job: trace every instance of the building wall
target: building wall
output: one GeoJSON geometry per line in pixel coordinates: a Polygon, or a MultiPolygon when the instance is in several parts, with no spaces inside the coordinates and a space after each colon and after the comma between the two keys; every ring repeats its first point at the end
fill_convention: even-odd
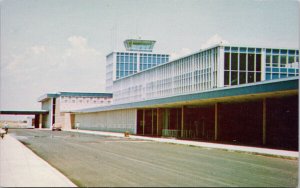
{"type": "Polygon", "coordinates": [[[114,74],[115,70],[114,63],[112,63],[116,61],[114,61],[115,57],[114,53],[110,53],[112,54],[107,55],[106,60],[106,92],[110,92],[110,93],[112,92],[113,82],[114,78],[115,78],[114,74]]]}
{"type": "Polygon", "coordinates": [[[59,111],[62,112],[76,110],[85,108],[89,108],[103,106],[111,104],[112,100],[112,98],[104,97],[97,97],[73,96],[59,96],[61,97],[57,98],[59,102],[59,111]]]}
{"type": "MultiPolygon", "coordinates": [[[[69,112],[73,110],[77,110],[79,109],[96,107],[108,105],[112,102],[112,98],[102,97],[98,97],[70,96],[61,96],[56,98],[55,111],[55,124],[60,127],[61,125],[62,129],[68,130],[66,129],[71,129],[72,125],[72,121],[71,118],[72,118],[69,112]]],[[[49,121],[49,125],[51,125],[50,123],[49,121]]]]}
{"type": "Polygon", "coordinates": [[[125,110],[118,110],[101,112],[93,113],[87,113],[75,114],[75,124],[79,124],[79,129],[88,130],[110,131],[111,132],[121,132],[128,131],[133,134],[136,134],[136,124],[137,110],[135,109],[127,109],[125,110]]]}
{"type": "Polygon", "coordinates": [[[64,127],[64,123],[65,119],[64,117],[64,113],[61,112],[61,98],[59,97],[56,98],[55,113],[55,124],[61,126],[62,126],[63,129],[64,127]]]}
{"type": "Polygon", "coordinates": [[[49,128],[51,127],[52,119],[51,120],[52,114],[52,98],[50,98],[42,102],[42,110],[48,110],[49,112],[49,114],[43,115],[42,122],[42,127],[45,128],[49,128]]]}
{"type": "Polygon", "coordinates": [[[218,74],[219,64],[218,47],[216,47],[176,60],[170,63],[167,63],[122,79],[114,81],[113,89],[114,103],[124,103],[163,97],[194,92],[198,91],[202,91],[218,87],[218,74]]]}

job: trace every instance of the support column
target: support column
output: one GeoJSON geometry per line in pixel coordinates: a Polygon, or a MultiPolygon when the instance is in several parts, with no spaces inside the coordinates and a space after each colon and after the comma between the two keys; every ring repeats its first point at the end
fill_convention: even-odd
{"type": "Polygon", "coordinates": [[[157,128],[156,135],[158,136],[159,122],[159,109],[157,107],[157,128]]]}
{"type": "Polygon", "coordinates": [[[64,121],[64,127],[63,128],[67,130],[71,130],[72,128],[71,117],[71,113],[63,113],[64,121]]]}
{"type": "Polygon", "coordinates": [[[181,111],[181,137],[185,136],[184,135],[184,131],[183,133],[184,129],[184,106],[182,106],[181,111]]]}
{"type": "Polygon", "coordinates": [[[40,115],[39,114],[35,114],[34,123],[34,128],[38,128],[39,124],[39,117],[40,115]]]}
{"type": "Polygon", "coordinates": [[[151,135],[153,136],[154,122],[154,117],[153,112],[154,110],[152,108],[152,121],[151,119],[152,123],[151,121],[152,127],[152,131],[151,135]]]}
{"type": "Polygon", "coordinates": [[[214,124],[215,130],[214,140],[216,140],[218,139],[218,103],[215,103],[215,111],[214,115],[216,116],[214,116],[215,122],[215,126],[214,124]]]}
{"type": "Polygon", "coordinates": [[[39,119],[39,129],[43,128],[42,127],[42,126],[43,118],[42,120],[43,114],[40,114],[39,119]]]}
{"type": "Polygon", "coordinates": [[[162,113],[162,109],[158,108],[157,109],[157,136],[161,136],[162,134],[162,128],[163,122],[162,113]]]}
{"type": "Polygon", "coordinates": [[[143,109],[143,134],[144,136],[145,126],[145,109],[143,109]]]}
{"type": "Polygon", "coordinates": [[[262,111],[263,115],[262,116],[262,141],[264,146],[266,143],[266,98],[264,98],[263,100],[262,109],[263,107],[262,111]]]}

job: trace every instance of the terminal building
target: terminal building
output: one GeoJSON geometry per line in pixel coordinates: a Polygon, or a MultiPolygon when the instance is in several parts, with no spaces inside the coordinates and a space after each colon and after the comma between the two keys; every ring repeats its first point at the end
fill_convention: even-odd
{"type": "MultiPolygon", "coordinates": [[[[106,106],[74,110],[72,112],[73,122],[80,125],[80,129],[119,132],[128,131],[132,134],[183,139],[264,147],[293,150],[298,150],[298,118],[299,60],[299,49],[285,49],[228,45],[220,44],[171,61],[159,64],[125,75],[111,79],[111,71],[113,75],[117,72],[107,68],[107,83],[113,94],[113,103],[106,106]]],[[[111,56],[117,57],[117,53],[113,52],[111,56]]],[[[107,61],[112,60],[107,57],[107,61]]]]}

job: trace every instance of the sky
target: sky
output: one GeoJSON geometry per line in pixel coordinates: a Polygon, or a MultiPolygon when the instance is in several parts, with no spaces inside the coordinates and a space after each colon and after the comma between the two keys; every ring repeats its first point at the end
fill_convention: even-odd
{"type": "Polygon", "coordinates": [[[170,54],[173,59],[191,53],[218,43],[222,41],[229,44],[251,46],[299,48],[299,1],[292,0],[179,0],[0,0],[1,14],[0,43],[1,47],[0,66],[0,110],[37,110],[41,108],[41,104],[37,100],[42,94],[62,91],[85,92],[105,92],[105,59],[107,54],[114,50],[124,50],[123,41],[129,38],[137,38],[148,39],[157,41],[154,47],[154,52],[170,54]]]}

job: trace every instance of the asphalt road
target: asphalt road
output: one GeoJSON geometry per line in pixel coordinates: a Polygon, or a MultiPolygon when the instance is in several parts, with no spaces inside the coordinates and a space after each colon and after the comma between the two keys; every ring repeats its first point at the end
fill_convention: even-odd
{"type": "Polygon", "coordinates": [[[54,132],[42,130],[27,130],[15,129],[8,132],[21,141],[41,157],[64,174],[72,181],[79,186],[118,186],[132,186],[198,186],[202,187],[211,186],[220,186],[225,187],[232,186],[263,187],[296,187],[298,184],[298,160],[294,160],[263,156],[237,152],[233,152],[215,149],[211,149],[181,145],[138,140],[127,138],[107,137],[101,136],[67,132],[54,132]]]}

